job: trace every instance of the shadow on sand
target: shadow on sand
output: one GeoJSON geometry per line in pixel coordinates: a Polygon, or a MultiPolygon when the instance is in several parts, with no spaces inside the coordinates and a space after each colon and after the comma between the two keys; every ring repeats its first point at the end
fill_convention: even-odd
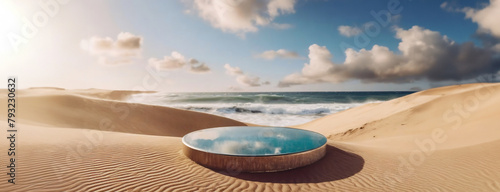
{"type": "Polygon", "coordinates": [[[364,165],[364,159],[360,156],[356,154],[347,152],[327,144],[326,154],[322,159],[310,165],[290,170],[278,172],[258,173],[237,173],[229,174],[224,171],[220,172],[221,174],[245,180],[262,182],[285,183],[316,183],[332,181],[344,179],[352,176],[361,171],[364,165]]]}

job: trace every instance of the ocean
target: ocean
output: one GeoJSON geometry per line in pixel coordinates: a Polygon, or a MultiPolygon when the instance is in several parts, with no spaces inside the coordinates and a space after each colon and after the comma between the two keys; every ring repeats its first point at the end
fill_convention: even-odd
{"type": "Polygon", "coordinates": [[[154,105],[165,106],[175,108],[200,112],[212,114],[254,124],[276,126],[288,126],[302,124],[324,116],[345,110],[368,103],[381,102],[404,96],[413,92],[403,92],[266,92],[246,93],[223,92],[211,93],[161,93],[163,92],[137,94],[132,96],[128,101],[154,105]]]}

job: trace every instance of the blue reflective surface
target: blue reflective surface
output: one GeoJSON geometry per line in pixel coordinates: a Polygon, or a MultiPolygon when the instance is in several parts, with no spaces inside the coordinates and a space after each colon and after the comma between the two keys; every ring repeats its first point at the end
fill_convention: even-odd
{"type": "Polygon", "coordinates": [[[202,151],[219,154],[243,156],[262,156],[281,155],[302,152],[317,148],[325,144],[327,140],[323,135],[315,132],[299,129],[276,127],[247,127],[240,126],[238,127],[225,127],[205,129],[189,133],[182,138],[183,143],[189,147],[202,151]]]}

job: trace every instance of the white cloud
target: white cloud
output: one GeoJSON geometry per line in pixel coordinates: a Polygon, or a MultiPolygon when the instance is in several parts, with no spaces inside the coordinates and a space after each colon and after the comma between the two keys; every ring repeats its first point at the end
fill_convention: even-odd
{"type": "Polygon", "coordinates": [[[355,27],[342,25],[338,27],[338,30],[341,35],[348,37],[356,36],[362,33],[362,31],[359,27],[355,27]]]}
{"type": "Polygon", "coordinates": [[[233,67],[228,64],[225,64],[224,67],[226,69],[226,73],[230,75],[243,75],[243,71],[238,67],[233,67]]]}
{"type": "Polygon", "coordinates": [[[190,64],[190,66],[189,71],[195,73],[207,73],[211,71],[211,69],[204,63],[200,63],[198,60],[194,59],[190,59],[188,63],[190,64]]]}
{"type": "Polygon", "coordinates": [[[245,75],[241,75],[236,78],[236,79],[238,83],[242,85],[254,87],[261,86],[260,79],[259,77],[245,75]]]}
{"type": "Polygon", "coordinates": [[[192,65],[190,68],[190,72],[197,73],[205,73],[210,72],[211,69],[204,63],[202,63],[198,65],[192,65]]]}
{"type": "Polygon", "coordinates": [[[433,81],[469,79],[485,73],[494,73],[500,69],[500,59],[493,57],[492,50],[475,47],[472,42],[468,42],[461,44],[449,40],[447,36],[443,36],[438,32],[425,29],[418,26],[414,26],[407,30],[396,28],[396,38],[401,40],[398,47],[401,54],[397,54],[383,46],[375,45],[369,50],[361,49],[359,52],[352,49],[345,50],[346,58],[343,64],[334,64],[331,60],[333,56],[326,47],[314,44],[309,47],[309,64],[305,64],[301,72],[292,74],[287,76],[280,82],[279,86],[284,87],[292,85],[325,82],[337,83],[346,81],[352,79],[358,79],[364,82],[385,82],[402,83],[418,79],[425,78],[433,81]]]}
{"type": "Polygon", "coordinates": [[[134,35],[130,33],[126,32],[122,32],[118,34],[116,41],[109,37],[102,37],[94,36],[88,39],[85,39],[80,42],[80,47],[86,51],[90,54],[98,57],[98,62],[102,64],[123,64],[132,62],[133,59],[140,57],[141,53],[142,37],[134,35]]]}
{"type": "Polygon", "coordinates": [[[235,33],[241,36],[248,32],[254,32],[258,31],[258,26],[266,26],[271,24],[272,26],[280,28],[288,28],[289,24],[276,24],[272,22],[278,16],[295,12],[294,7],[296,0],[219,0],[215,1],[211,0],[192,0],[193,8],[197,11],[199,16],[210,23],[213,27],[218,28],[225,32],[235,33]]]}
{"type": "Polygon", "coordinates": [[[453,12],[458,11],[456,10],[447,2],[443,2],[440,6],[441,8],[445,10],[451,12],[453,12]]]}
{"type": "Polygon", "coordinates": [[[225,64],[224,67],[226,69],[226,73],[229,75],[234,76],[236,77],[236,81],[241,85],[253,87],[257,87],[263,85],[267,85],[270,83],[267,81],[261,82],[261,80],[260,78],[255,76],[251,76],[246,74],[238,67],[233,67],[228,64],[225,64]]]}
{"type": "Polygon", "coordinates": [[[472,21],[476,22],[482,29],[485,29],[491,32],[494,36],[499,37],[500,37],[500,24],[498,20],[500,17],[500,0],[490,0],[490,5],[482,9],[466,9],[466,17],[472,19],[472,21]]]}
{"type": "Polygon", "coordinates": [[[185,57],[181,54],[175,51],[171,53],[171,56],[164,56],[164,58],[163,59],[151,58],[149,60],[149,64],[155,67],[156,67],[157,70],[172,70],[182,68],[186,63],[185,57]]]}
{"type": "Polygon", "coordinates": [[[497,37],[500,37],[500,25],[497,18],[500,18],[500,0],[490,0],[490,4],[481,9],[477,9],[468,7],[462,8],[457,8],[449,3],[445,2],[441,4],[441,8],[448,11],[455,12],[461,12],[465,13],[465,17],[469,19],[478,24],[481,30],[486,31],[497,37]]]}
{"type": "Polygon", "coordinates": [[[272,60],[276,58],[299,58],[299,56],[296,52],[290,51],[284,49],[280,49],[278,50],[269,50],[257,55],[256,57],[265,59],[270,60],[272,60]]]}
{"type": "Polygon", "coordinates": [[[191,72],[196,73],[206,73],[210,72],[211,69],[204,63],[199,62],[197,59],[192,58],[188,60],[180,53],[175,51],[173,51],[170,56],[166,56],[165,55],[163,59],[151,58],[149,60],[149,65],[153,66],[154,67],[158,70],[160,71],[165,70],[173,70],[180,69],[189,64],[189,68],[187,69],[191,72]]]}

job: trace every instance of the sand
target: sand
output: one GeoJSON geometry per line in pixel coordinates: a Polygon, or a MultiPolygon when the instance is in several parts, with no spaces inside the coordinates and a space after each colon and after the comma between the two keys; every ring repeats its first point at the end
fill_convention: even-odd
{"type": "MultiPolygon", "coordinates": [[[[319,132],[328,137],[327,155],[318,162],[308,166],[283,172],[250,174],[232,170],[215,171],[196,164],[182,154],[181,137],[186,133],[204,128],[250,124],[212,115],[169,108],[139,104],[132,104],[120,101],[137,92],[96,90],[69,90],[50,88],[27,89],[18,92],[17,121],[18,131],[16,185],[8,183],[4,172],[4,181],[0,182],[0,191],[223,191],[426,191],[500,191],[500,154],[498,150],[500,146],[500,84],[468,84],[431,89],[382,103],[368,104],[324,117],[295,127],[319,132]]],[[[7,158],[7,139],[0,139],[2,151],[0,157],[4,165],[7,158]]],[[[0,111],[0,124],[4,133],[7,127],[6,109],[0,111]]],[[[6,106],[6,93],[4,89],[0,94],[0,106],[6,106]]]]}

